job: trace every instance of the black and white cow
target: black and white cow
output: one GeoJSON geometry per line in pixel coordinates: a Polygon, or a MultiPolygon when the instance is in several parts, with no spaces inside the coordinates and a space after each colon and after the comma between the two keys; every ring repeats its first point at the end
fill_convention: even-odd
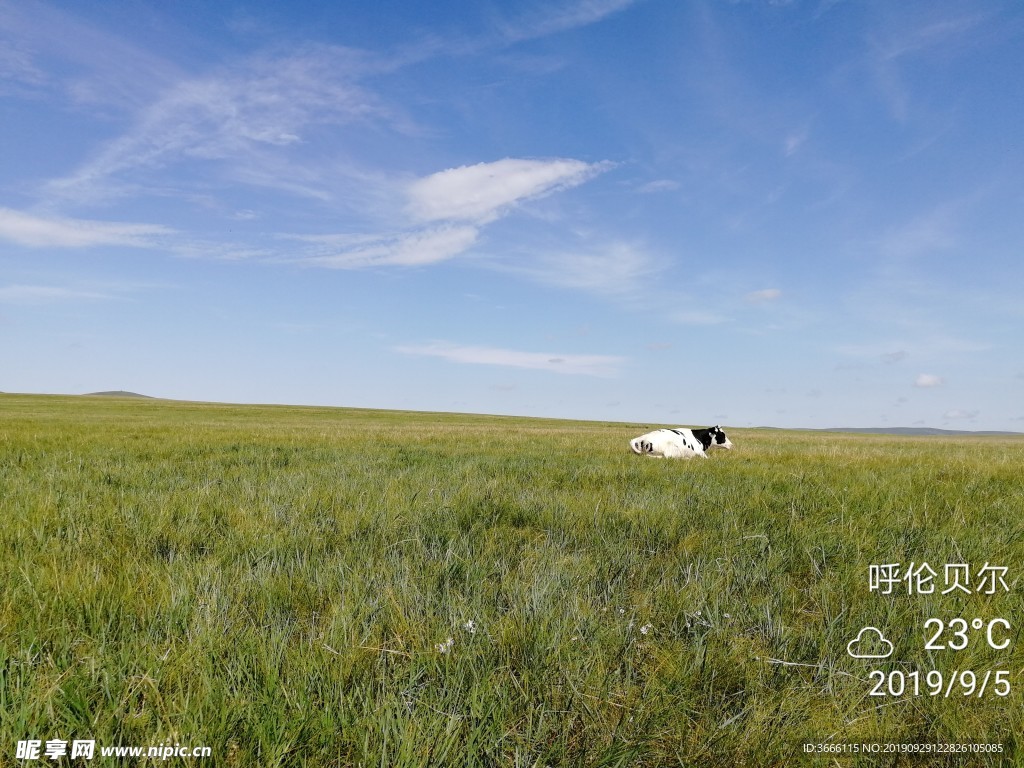
{"type": "Polygon", "coordinates": [[[708,459],[708,451],[712,448],[732,449],[733,445],[719,425],[705,429],[667,428],[655,430],[630,441],[630,447],[635,453],[657,458],[691,458],[697,455],[708,459]]]}

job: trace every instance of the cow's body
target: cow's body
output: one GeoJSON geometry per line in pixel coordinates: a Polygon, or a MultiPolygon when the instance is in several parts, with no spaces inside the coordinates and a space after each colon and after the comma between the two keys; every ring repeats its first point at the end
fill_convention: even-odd
{"type": "Polygon", "coordinates": [[[708,459],[708,451],[712,448],[732,449],[732,444],[719,425],[714,427],[702,429],[676,428],[665,428],[656,430],[631,440],[630,447],[635,453],[656,458],[691,458],[697,456],[708,459]]]}

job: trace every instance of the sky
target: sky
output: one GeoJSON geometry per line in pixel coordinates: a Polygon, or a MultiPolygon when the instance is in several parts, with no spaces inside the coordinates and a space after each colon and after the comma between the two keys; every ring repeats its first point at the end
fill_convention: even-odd
{"type": "Polygon", "coordinates": [[[58,3],[0,0],[0,391],[71,394],[120,389],[172,399],[488,413],[669,425],[820,427],[916,426],[1024,431],[1024,6],[1017,2],[630,0],[290,2],[58,3]]]}

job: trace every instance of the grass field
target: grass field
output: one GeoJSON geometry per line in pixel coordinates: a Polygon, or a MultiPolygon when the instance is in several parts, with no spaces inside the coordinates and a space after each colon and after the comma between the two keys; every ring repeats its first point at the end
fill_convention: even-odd
{"type": "MultiPolygon", "coordinates": [[[[212,757],[169,760],[165,764],[248,766],[441,766],[1024,765],[1024,648],[1021,643],[1024,539],[1024,440],[1011,438],[919,438],[729,429],[736,450],[689,462],[652,460],[630,454],[627,440],[655,426],[337,409],[237,406],[146,400],[0,395],[0,765],[16,764],[15,744],[25,739],[93,739],[99,745],[206,745],[212,757]],[[806,755],[804,743],[1000,743],[1004,753],[917,758],[806,755]],[[933,594],[910,594],[904,580],[888,596],[869,590],[869,564],[926,562],[937,572],[933,594]],[[996,623],[991,648],[984,631],[966,630],[967,648],[927,651],[928,618],[996,623]],[[846,646],[865,625],[880,628],[896,649],[888,660],[851,659],[846,646]],[[971,588],[942,595],[945,564],[969,564],[971,588]],[[1006,587],[985,595],[978,572],[986,565],[1005,567],[1006,587]],[[876,670],[900,695],[871,696],[876,670]],[[994,672],[1003,670],[1010,695],[1000,696],[994,672]]],[[[937,642],[957,646],[964,642],[948,627],[937,642]]]]}

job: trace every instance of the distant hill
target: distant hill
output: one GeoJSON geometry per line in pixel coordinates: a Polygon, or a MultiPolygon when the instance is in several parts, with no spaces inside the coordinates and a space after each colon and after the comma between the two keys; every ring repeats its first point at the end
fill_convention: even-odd
{"type": "MultiPolygon", "coordinates": [[[[909,436],[1020,436],[1024,433],[1011,431],[983,431],[955,430],[924,427],[886,427],[848,428],[836,427],[838,428],[809,429],[801,431],[835,432],[867,434],[875,434],[909,436]]],[[[758,429],[782,429],[774,427],[758,427],[758,429]]]]}
{"type": "Polygon", "coordinates": [[[134,398],[155,399],[150,396],[128,391],[117,390],[119,391],[105,391],[89,393],[83,396],[121,397],[122,398],[134,398]]]}
{"type": "Polygon", "coordinates": [[[1023,434],[1019,432],[1007,431],[985,431],[957,430],[923,427],[874,427],[870,428],[831,428],[820,430],[830,432],[841,432],[914,436],[926,436],[930,435],[937,436],[1010,436],[1023,434]]]}

